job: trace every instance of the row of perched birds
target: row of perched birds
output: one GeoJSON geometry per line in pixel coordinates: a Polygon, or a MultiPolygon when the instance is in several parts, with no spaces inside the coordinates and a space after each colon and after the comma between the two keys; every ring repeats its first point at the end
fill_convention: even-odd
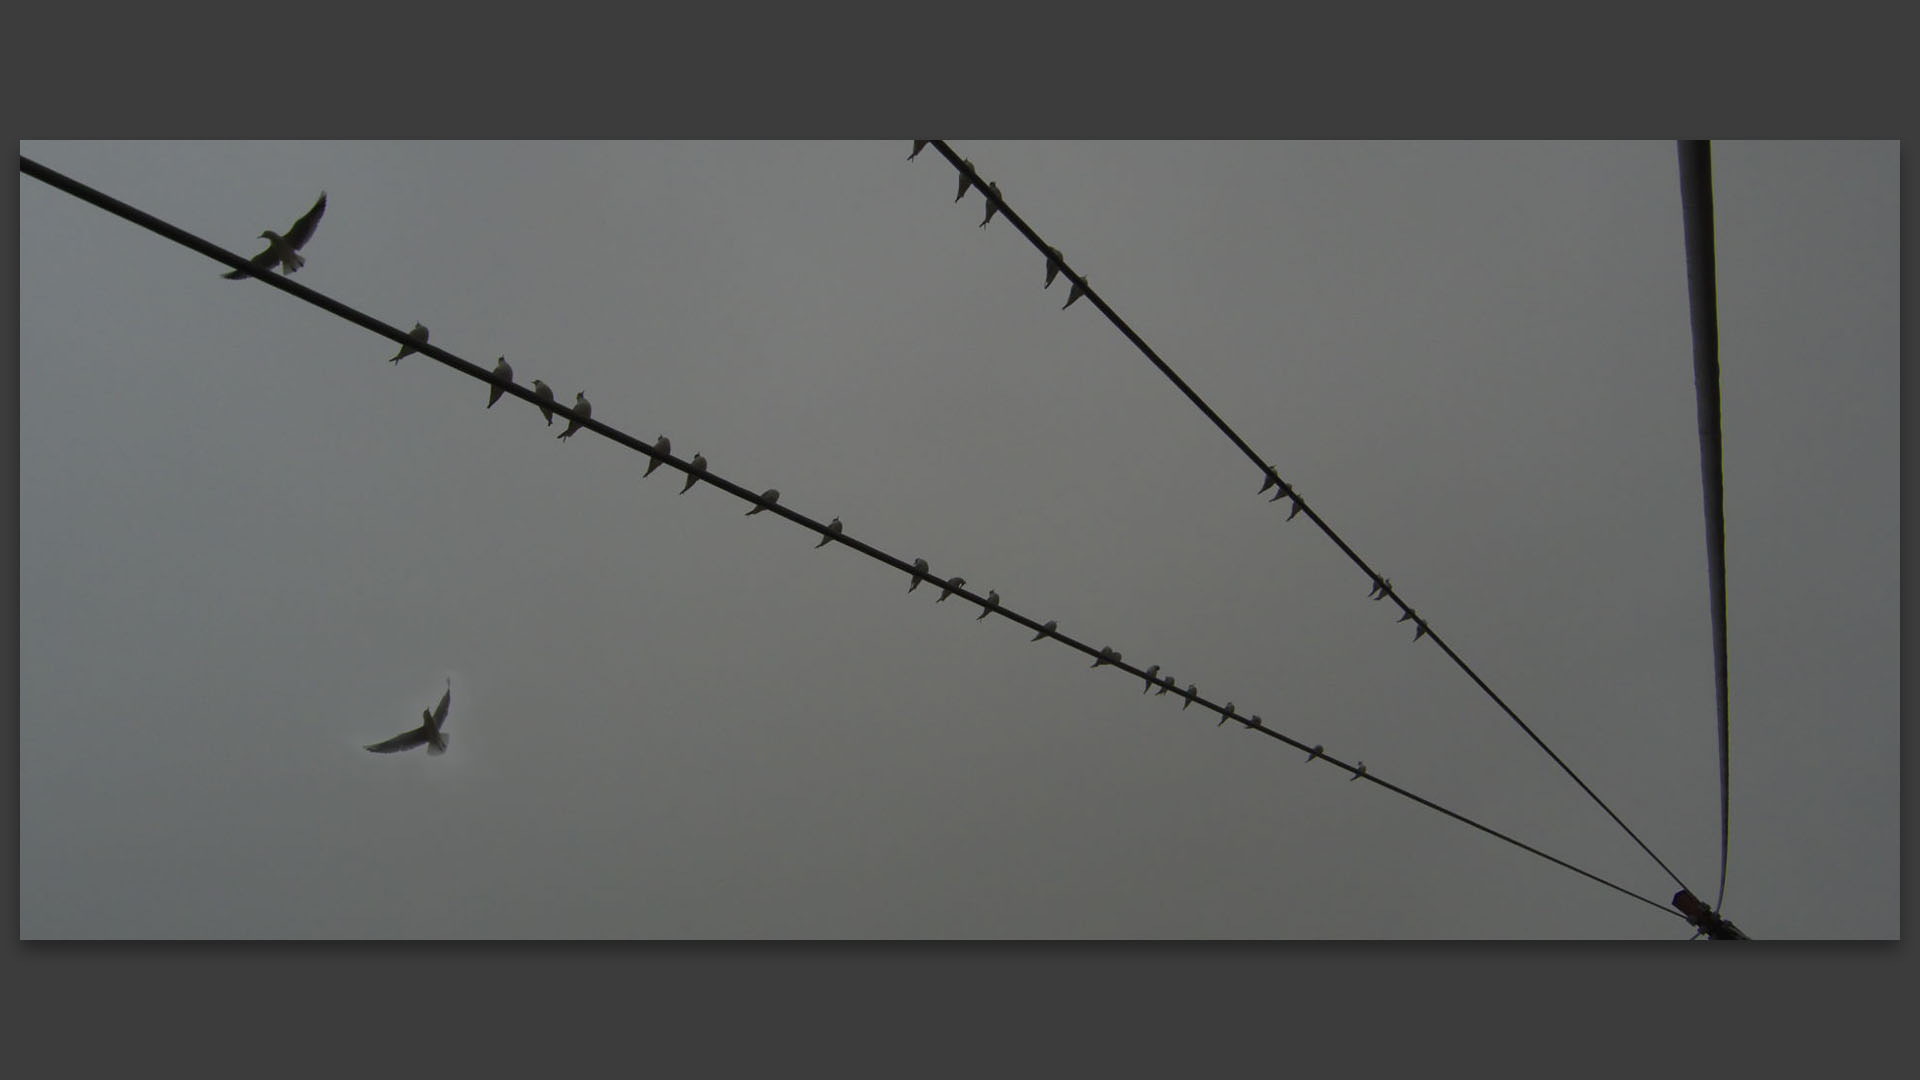
{"type": "MultiPolygon", "coordinates": [[[[980,187],[986,202],[986,213],[979,225],[984,228],[1005,206],[997,182],[981,182],[970,159],[962,158],[959,165],[959,187],[954,202],[959,202],[971,188],[980,187]]],[[[1046,246],[1046,267],[1043,288],[1049,288],[1058,274],[1065,270],[1072,288],[1062,310],[1087,293],[1086,277],[1066,268],[1061,252],[1056,247],[1046,246]]],[[[1269,501],[1274,502],[1284,497],[1291,499],[1291,508],[1286,520],[1291,521],[1304,509],[1304,503],[1293,487],[1280,479],[1276,471],[1267,467],[1260,493],[1276,489],[1269,501]]],[[[1416,629],[1413,640],[1417,641],[1431,631],[1427,623],[1395,596],[1404,612],[1399,622],[1415,621],[1416,629]]],[[[1391,582],[1376,575],[1369,597],[1377,601],[1393,594],[1391,582]]],[[[912,140],[908,161],[916,159],[932,140],[912,140]]]]}
{"type": "MultiPolygon", "coordinates": [[[[305,265],[306,260],[296,252],[309,241],[328,203],[324,191],[317,202],[283,235],[267,230],[259,234],[269,242],[267,248],[250,260],[251,272],[265,275],[277,268],[289,275],[305,265]]],[[[450,705],[451,683],[434,712],[423,712],[423,725],[366,748],[371,751],[389,753],[426,745],[430,754],[443,753],[449,740],[442,728],[450,705]]],[[[1049,246],[1044,289],[1064,270],[1073,286],[1064,309],[1086,293],[1085,278],[1066,268],[1060,251],[1049,246]]],[[[496,404],[515,377],[510,363],[501,355],[494,368],[487,409],[496,404]]],[[[396,364],[429,340],[429,328],[417,321],[408,334],[412,341],[403,345],[389,361],[396,364]]],[[[1145,669],[1146,692],[1164,695],[1178,688],[1173,677],[1159,677],[1160,664],[1145,669]]],[[[1278,486],[1272,501],[1288,494],[1295,502],[1288,521],[1303,508],[1298,495],[1270,469],[1260,492],[1278,486]]],[[[567,439],[591,416],[591,406],[583,392],[578,392],[573,409],[578,415],[557,438],[567,439]]],[[[549,427],[553,422],[553,390],[537,378],[530,384],[549,427]]],[[[983,228],[1002,206],[998,184],[990,182],[981,187],[987,199],[987,214],[980,224],[983,228]]],[[[642,475],[650,476],[671,451],[671,440],[663,433],[654,444],[655,455],[642,475]]],[[[1223,709],[1219,725],[1236,718],[1250,730],[1264,726],[1260,716],[1239,717],[1231,701],[1223,709]]],[[[695,453],[681,494],[689,490],[708,469],[705,457],[695,453]]],[[[746,516],[757,514],[779,503],[780,491],[771,488],[760,494],[746,516]]],[[[908,593],[932,577],[926,559],[915,558],[908,593]]],[[[844,525],[837,516],[826,527],[815,549],[843,536],[844,525]]],[[[1101,647],[1092,667],[1120,663],[1123,655],[1110,647],[1101,647]]],[[[964,161],[957,202],[977,180],[970,161],[964,161]]],[[[999,593],[989,589],[977,621],[1000,609],[999,593]]],[[[936,604],[965,587],[964,577],[946,579],[936,604]]],[[[1373,599],[1382,599],[1391,592],[1391,582],[1376,577],[1373,599]]],[[[1056,633],[1058,621],[1048,620],[1031,640],[1037,641],[1056,633]]],[[[1183,711],[1197,698],[1197,684],[1191,683],[1178,695],[1184,698],[1183,711]]],[[[250,271],[236,270],[223,275],[230,280],[248,277],[250,271]]],[[[909,161],[920,153],[928,141],[916,139],[909,161]]],[[[1315,745],[1307,760],[1322,756],[1323,748],[1315,745]]],[[[1427,631],[1425,621],[1419,621],[1416,639],[1427,631]]],[[[1360,763],[1352,779],[1365,775],[1365,764],[1360,763]]]]}

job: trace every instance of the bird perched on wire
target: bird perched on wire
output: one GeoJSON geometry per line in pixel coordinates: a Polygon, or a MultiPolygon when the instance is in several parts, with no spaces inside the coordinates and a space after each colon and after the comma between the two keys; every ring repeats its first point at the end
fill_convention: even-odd
{"type": "Polygon", "coordinates": [[[487,408],[491,408],[504,394],[504,384],[510,384],[513,380],[513,372],[511,367],[502,355],[498,360],[493,373],[500,381],[491,388],[487,408]]]}
{"type": "Polygon", "coordinates": [[[1323,745],[1317,744],[1310,749],[1309,757],[1306,760],[1310,762],[1323,755],[1324,751],[1323,745]]]}
{"type": "MultiPolygon", "coordinates": [[[[666,455],[671,453],[671,443],[668,437],[663,434],[656,441],[653,448],[659,455],[666,455]]],[[[659,467],[663,460],[661,456],[654,456],[643,473],[643,478],[650,475],[653,471],[659,467]]]]}
{"type": "MultiPolygon", "coordinates": [[[[421,343],[428,341],[429,331],[424,324],[416,322],[409,333],[410,337],[421,343]]],[[[397,364],[400,359],[407,355],[417,351],[413,344],[404,344],[394,357],[390,358],[390,362],[397,364]]]]}
{"type": "Polygon", "coordinates": [[[761,512],[779,501],[780,494],[777,489],[770,488],[762,494],[754,508],[746,512],[745,516],[751,516],[761,512]]]}
{"type": "Polygon", "coordinates": [[[1121,658],[1121,654],[1109,647],[1102,647],[1091,667],[1097,667],[1102,664],[1117,663],[1121,658]]]}
{"type": "Polygon", "coordinates": [[[1370,599],[1377,601],[1383,599],[1391,592],[1392,586],[1391,582],[1383,577],[1375,576],[1373,588],[1369,594],[1370,599]]]}
{"type": "Polygon", "coordinates": [[[963,159],[959,182],[958,192],[954,201],[959,202],[973,183],[973,167],[970,159],[963,159]]]}
{"type": "Polygon", "coordinates": [[[965,586],[965,579],[961,577],[954,577],[947,582],[940,597],[937,598],[936,603],[942,602],[956,590],[965,586]]]}
{"type": "Polygon", "coordinates": [[[1194,702],[1197,692],[1197,688],[1196,684],[1190,683],[1184,692],[1185,702],[1182,706],[1183,711],[1190,706],[1194,702]]]}
{"type": "Polygon", "coordinates": [[[1057,629],[1058,624],[1056,620],[1050,620],[1045,623],[1030,641],[1037,641],[1054,633],[1057,629]]]}
{"type": "Polygon", "coordinates": [[[1143,689],[1143,695],[1152,690],[1155,684],[1155,677],[1160,669],[1160,665],[1156,664],[1148,668],[1145,673],[1145,686],[1143,689]]]}
{"type": "Polygon", "coordinates": [[[1289,494],[1291,498],[1291,508],[1286,520],[1290,521],[1302,511],[1304,505],[1298,494],[1289,490],[1289,494]]]}
{"type": "Polygon", "coordinates": [[[930,140],[912,140],[912,150],[909,156],[909,161],[915,159],[923,150],[930,140]]]}
{"type": "Polygon", "coordinates": [[[1049,246],[1046,250],[1047,254],[1046,274],[1043,289],[1049,288],[1064,265],[1063,256],[1057,248],[1049,246]]]}
{"type": "MultiPolygon", "coordinates": [[[[284,236],[269,230],[262,231],[259,236],[268,240],[268,247],[250,260],[253,270],[263,275],[269,274],[278,266],[284,274],[290,275],[305,264],[306,259],[296,253],[311,237],[328,203],[324,190],[316,203],[296,221],[284,236]]],[[[228,279],[239,279],[250,276],[248,271],[235,270],[221,275],[228,279]]]]}
{"type": "Polygon", "coordinates": [[[1086,278],[1083,274],[1077,281],[1070,278],[1071,288],[1069,297],[1061,310],[1064,310],[1086,294],[1086,278]]]}
{"type": "Polygon", "coordinates": [[[535,378],[531,384],[539,401],[539,408],[549,427],[553,422],[553,415],[551,406],[554,401],[554,393],[542,380],[535,378]]]}
{"type": "Polygon", "coordinates": [[[696,453],[689,464],[689,473],[686,481],[679,493],[684,493],[691,488],[706,471],[708,467],[707,461],[702,454],[696,453]]]}
{"type": "Polygon", "coordinates": [[[923,558],[916,558],[913,564],[913,575],[908,590],[909,594],[916,589],[929,570],[929,563],[923,558]]]}
{"type": "Polygon", "coordinates": [[[1222,717],[1216,726],[1220,726],[1230,719],[1235,719],[1234,713],[1235,705],[1230,701],[1224,708],[1222,717]]]}
{"type": "Polygon", "coordinates": [[[426,744],[430,755],[438,755],[446,750],[449,737],[442,729],[447,717],[450,701],[450,681],[449,677],[446,691],[436,708],[431,712],[423,711],[423,724],[379,743],[368,745],[367,750],[379,753],[390,753],[408,750],[426,744]]]}
{"type": "Polygon", "coordinates": [[[980,613],[976,618],[976,621],[983,619],[990,613],[997,608],[999,601],[999,597],[996,591],[990,590],[985,605],[980,613]]]}
{"type": "Polygon", "coordinates": [[[1350,781],[1357,780],[1366,774],[1367,768],[1364,761],[1358,763],[1357,767],[1354,771],[1350,781]]]}
{"type": "Polygon", "coordinates": [[[583,422],[591,416],[591,406],[583,392],[577,392],[576,399],[573,408],[579,415],[570,421],[569,426],[556,438],[565,439],[570,437],[583,426],[583,422]]]}
{"type": "Polygon", "coordinates": [[[839,518],[835,517],[829,524],[816,547],[816,549],[823,547],[830,541],[839,537],[843,531],[843,526],[839,518]]]}
{"type": "Polygon", "coordinates": [[[987,203],[986,214],[979,226],[984,227],[996,213],[1000,203],[1000,192],[997,186],[997,182],[989,182],[986,193],[987,203]]]}

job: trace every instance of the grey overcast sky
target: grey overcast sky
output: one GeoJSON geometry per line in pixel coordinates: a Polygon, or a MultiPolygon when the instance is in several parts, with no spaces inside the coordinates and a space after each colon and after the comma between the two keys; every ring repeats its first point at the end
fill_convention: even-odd
{"type": "MultiPolygon", "coordinates": [[[[680,495],[681,476],[589,432],[562,443],[531,406],[416,355],[391,366],[392,343],[25,176],[20,180],[20,935],[25,938],[1687,938],[1683,921],[1198,710],[930,589],[708,486],[680,495]],[[382,756],[360,748],[413,724],[452,679],[449,753],[382,756]]],[[[21,153],[246,256],[326,191],[331,201],[296,280],[489,368],[499,355],[612,426],[706,456],[717,473],[984,591],[1346,760],[1665,905],[1673,882],[1428,641],[1417,642],[1327,537],[1256,492],[1262,477],[1091,305],[1042,286],[1044,259],[970,192],[940,155],[891,143],[26,142],[21,153]]],[[[1673,143],[957,143],[953,144],[1687,882],[1711,902],[1718,872],[1717,765],[1698,450],[1676,158],[1673,143]]],[[[1732,843],[1725,912],[1756,938],[1898,937],[1898,144],[1715,143],[1732,705],[1732,843]]]]}

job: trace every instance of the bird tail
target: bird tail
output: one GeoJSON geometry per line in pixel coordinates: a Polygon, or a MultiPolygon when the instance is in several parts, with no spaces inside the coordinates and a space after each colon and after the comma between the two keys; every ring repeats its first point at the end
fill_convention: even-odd
{"type": "Polygon", "coordinates": [[[450,740],[450,734],[440,733],[428,745],[428,753],[432,756],[437,756],[444,753],[450,740]]]}
{"type": "Polygon", "coordinates": [[[289,252],[282,257],[285,268],[285,273],[290,274],[298,270],[305,265],[306,259],[298,254],[289,252]]]}

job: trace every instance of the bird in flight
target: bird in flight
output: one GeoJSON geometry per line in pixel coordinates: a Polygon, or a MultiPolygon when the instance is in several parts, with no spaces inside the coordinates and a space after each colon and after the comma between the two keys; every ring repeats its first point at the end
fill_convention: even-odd
{"type": "Polygon", "coordinates": [[[451,690],[449,677],[446,692],[432,712],[423,711],[423,724],[379,743],[368,745],[365,749],[378,753],[391,753],[409,750],[425,744],[430,755],[438,755],[445,752],[450,737],[442,730],[448,714],[451,690]]]}
{"type": "Polygon", "coordinates": [[[559,434],[556,438],[565,439],[573,435],[582,425],[581,421],[591,417],[591,406],[583,392],[577,392],[576,401],[573,408],[579,414],[579,418],[572,420],[566,430],[559,434]]]}
{"type": "MultiPolygon", "coordinates": [[[[511,367],[502,355],[498,360],[493,374],[504,383],[511,383],[513,379],[513,372],[511,367]]],[[[503,395],[505,386],[497,384],[492,387],[487,407],[491,408],[503,395]]]]}
{"type": "Polygon", "coordinates": [[[531,384],[540,402],[539,407],[549,426],[553,424],[551,405],[554,400],[553,391],[541,379],[534,379],[531,384]]]}
{"type": "MultiPolygon", "coordinates": [[[[427,342],[429,335],[428,329],[424,324],[416,322],[408,335],[419,342],[427,342]]],[[[397,364],[401,358],[416,351],[415,347],[411,344],[404,344],[394,357],[390,358],[390,362],[397,364]]]]}
{"type": "MultiPolygon", "coordinates": [[[[268,240],[268,247],[250,261],[253,268],[263,275],[270,274],[276,266],[289,275],[303,266],[306,260],[295,252],[311,238],[327,204],[327,195],[323,192],[313,207],[297,220],[284,236],[269,230],[262,231],[259,236],[268,240]]],[[[239,279],[250,276],[247,271],[235,270],[221,276],[229,279],[239,279]]]]}
{"type": "MultiPolygon", "coordinates": [[[[669,438],[663,434],[656,441],[653,448],[660,455],[671,454],[671,443],[669,438]]],[[[658,468],[662,461],[662,457],[653,457],[643,474],[643,478],[650,475],[654,470],[658,468]]]]}

